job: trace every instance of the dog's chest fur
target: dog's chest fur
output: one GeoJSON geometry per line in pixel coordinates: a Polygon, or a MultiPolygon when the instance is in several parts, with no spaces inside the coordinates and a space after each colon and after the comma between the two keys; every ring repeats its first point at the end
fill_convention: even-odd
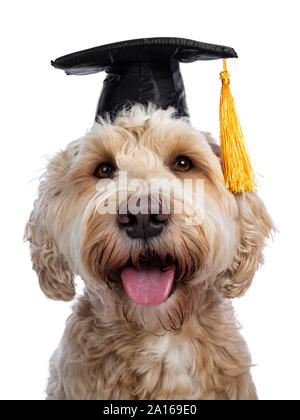
{"type": "Polygon", "coordinates": [[[178,337],[177,337],[168,333],[161,337],[155,337],[152,343],[147,346],[144,353],[150,358],[162,365],[162,371],[161,384],[166,393],[171,393],[173,400],[174,398],[183,399],[197,399],[201,398],[201,391],[199,382],[193,377],[192,369],[194,352],[191,342],[184,340],[178,340],[178,337]]]}
{"type": "Polygon", "coordinates": [[[127,325],[118,321],[103,321],[105,316],[95,315],[88,300],[82,298],[73,315],[69,318],[63,339],[59,348],[54,354],[50,363],[50,376],[47,389],[48,399],[129,399],[178,400],[201,399],[256,399],[256,393],[249,371],[251,363],[246,345],[239,333],[231,306],[228,302],[215,300],[213,307],[203,307],[200,320],[193,317],[184,325],[181,333],[177,335],[165,331],[160,337],[135,326],[127,325]]]}

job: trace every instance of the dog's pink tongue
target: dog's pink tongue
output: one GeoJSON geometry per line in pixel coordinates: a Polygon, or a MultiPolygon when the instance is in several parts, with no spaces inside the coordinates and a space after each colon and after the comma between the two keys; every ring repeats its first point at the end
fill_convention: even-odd
{"type": "Polygon", "coordinates": [[[173,283],[175,271],[175,266],[171,265],[166,271],[161,271],[158,267],[139,269],[132,267],[127,267],[121,271],[121,277],[128,296],[134,302],[139,305],[148,306],[152,306],[160,304],[168,297],[173,283]]]}

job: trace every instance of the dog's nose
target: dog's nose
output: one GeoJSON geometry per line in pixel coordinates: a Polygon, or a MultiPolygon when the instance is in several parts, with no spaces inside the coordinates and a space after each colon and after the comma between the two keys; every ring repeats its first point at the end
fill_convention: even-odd
{"type": "Polygon", "coordinates": [[[168,215],[160,213],[161,214],[146,214],[138,213],[135,215],[129,212],[126,214],[119,214],[117,217],[118,222],[120,227],[126,231],[127,235],[133,238],[143,238],[145,239],[160,234],[164,226],[168,220],[168,215]]]}

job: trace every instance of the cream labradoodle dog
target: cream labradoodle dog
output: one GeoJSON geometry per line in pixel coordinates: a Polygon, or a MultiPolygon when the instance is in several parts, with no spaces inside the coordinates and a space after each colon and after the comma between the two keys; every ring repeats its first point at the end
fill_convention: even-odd
{"type": "MultiPolygon", "coordinates": [[[[256,392],[249,370],[251,361],[247,346],[240,334],[230,299],[244,294],[263,260],[262,250],[273,227],[264,205],[255,192],[234,195],[225,188],[218,146],[207,134],[197,131],[183,118],[174,118],[172,109],[160,110],[135,106],[129,111],[120,113],[113,123],[103,121],[95,125],[86,136],[72,143],[50,161],[40,184],[38,197],[26,228],[26,238],[30,243],[33,266],[44,294],[53,299],[68,301],[75,297],[74,276],[79,275],[85,282],[84,294],[76,300],[62,339],[50,362],[50,376],[47,387],[47,399],[257,399],[256,392]],[[176,211],[182,199],[176,188],[169,195],[162,189],[147,195],[143,190],[154,178],[183,185],[184,180],[204,180],[197,188],[203,187],[203,215],[198,214],[199,224],[186,210],[176,211]],[[128,186],[131,180],[144,187],[134,192],[132,188],[116,183],[120,173],[126,174],[128,186]],[[137,206],[146,195],[147,212],[134,212],[129,205],[133,197],[137,206]],[[113,196],[117,205],[116,212],[103,210],[113,196]],[[167,197],[171,201],[169,214],[165,204],[167,197]],[[159,207],[152,212],[152,199],[159,207]]],[[[191,203],[192,192],[185,201],[191,203]]]]}

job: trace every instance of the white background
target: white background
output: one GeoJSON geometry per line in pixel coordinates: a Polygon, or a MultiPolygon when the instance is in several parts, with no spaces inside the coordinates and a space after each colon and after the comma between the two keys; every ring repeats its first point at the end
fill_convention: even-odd
{"type": "MultiPolygon", "coordinates": [[[[48,369],[48,359],[59,342],[70,308],[69,304],[48,300],[39,289],[37,279],[32,269],[27,245],[22,242],[23,230],[35,196],[39,176],[45,165],[45,156],[53,154],[72,140],[81,136],[91,126],[104,75],[68,76],[50,66],[50,60],[70,52],[120,40],[156,36],[174,36],[233,46],[239,54],[239,59],[227,62],[233,79],[231,85],[254,168],[261,176],[259,190],[279,230],[266,252],[266,264],[257,274],[252,287],[246,296],[234,302],[235,307],[255,364],[253,375],[261,399],[300,399],[299,369],[299,323],[300,319],[299,230],[300,207],[299,202],[299,122],[300,118],[299,99],[299,1],[261,1],[172,0],[56,1],[1,1],[0,19],[1,59],[0,96],[1,222],[0,354],[0,399],[43,399],[48,369]]],[[[198,129],[211,131],[218,138],[218,109],[221,61],[181,65],[185,83],[192,122],[198,129]]]]}

